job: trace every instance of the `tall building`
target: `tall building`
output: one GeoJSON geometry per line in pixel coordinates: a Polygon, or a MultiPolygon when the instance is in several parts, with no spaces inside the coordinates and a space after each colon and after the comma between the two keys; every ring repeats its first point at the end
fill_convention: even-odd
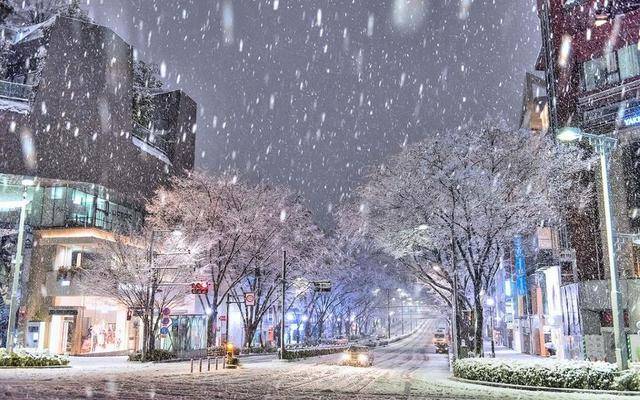
{"type": "MultiPolygon", "coordinates": [[[[122,226],[139,226],[143,218],[145,201],[172,176],[193,169],[197,104],[181,90],[153,93],[151,100],[153,105],[149,124],[145,127],[135,124],[133,101],[135,90],[133,48],[110,29],[88,22],[58,16],[35,26],[3,27],[4,37],[10,44],[10,51],[0,63],[0,202],[24,197],[31,201],[28,210],[28,236],[19,315],[19,345],[57,353],[77,354],[126,352],[140,348],[141,324],[137,317],[110,298],[96,296],[76,282],[84,254],[92,252],[103,241],[113,240],[113,232],[122,226]],[[36,186],[26,188],[21,185],[24,178],[35,179],[36,186]]],[[[0,220],[5,228],[5,236],[11,236],[17,219],[16,211],[0,209],[0,220]]]]}
{"type": "MultiPolygon", "coordinates": [[[[538,7],[543,37],[543,47],[536,67],[545,72],[549,99],[550,122],[553,129],[570,126],[580,128],[586,132],[606,135],[618,139],[618,148],[613,154],[610,169],[617,233],[638,233],[640,229],[640,177],[638,169],[640,162],[640,54],[638,47],[640,36],[640,2],[627,0],[538,0],[538,7]]],[[[575,254],[576,282],[562,280],[563,335],[566,354],[570,357],[613,361],[615,357],[607,263],[601,195],[585,212],[568,215],[568,246],[575,254]]],[[[640,340],[636,326],[640,320],[640,249],[634,243],[618,241],[618,261],[621,272],[625,326],[629,339],[632,359],[637,361],[640,356],[640,340]]],[[[599,189],[600,177],[596,175],[594,184],[599,189]]]]}

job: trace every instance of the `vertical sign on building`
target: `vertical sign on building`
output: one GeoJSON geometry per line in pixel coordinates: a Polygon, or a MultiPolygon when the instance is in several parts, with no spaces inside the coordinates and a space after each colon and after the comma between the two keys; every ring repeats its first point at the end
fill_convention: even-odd
{"type": "Polygon", "coordinates": [[[516,296],[527,296],[526,270],[522,236],[518,235],[514,239],[515,264],[516,286],[516,296]]]}

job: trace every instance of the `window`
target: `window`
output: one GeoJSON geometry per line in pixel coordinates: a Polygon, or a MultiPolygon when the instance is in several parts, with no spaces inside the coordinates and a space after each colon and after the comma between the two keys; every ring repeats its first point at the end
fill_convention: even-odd
{"type": "Polygon", "coordinates": [[[71,266],[80,266],[81,264],[82,255],[81,251],[72,251],[71,256],[71,266]]]}
{"type": "Polygon", "coordinates": [[[627,79],[636,76],[640,75],[640,64],[639,53],[637,45],[630,45],[632,46],[627,46],[617,51],[618,55],[618,59],[621,79],[627,79]]]}
{"type": "Polygon", "coordinates": [[[636,43],[622,48],[603,57],[595,58],[584,63],[583,66],[583,89],[589,91],[609,85],[617,83],[621,80],[628,79],[633,77],[640,76],[640,52],[636,43]]]}

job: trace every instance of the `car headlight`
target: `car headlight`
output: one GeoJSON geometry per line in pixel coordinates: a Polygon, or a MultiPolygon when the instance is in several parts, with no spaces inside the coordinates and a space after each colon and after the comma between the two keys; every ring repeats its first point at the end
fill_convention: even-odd
{"type": "Polygon", "coordinates": [[[365,354],[362,354],[358,355],[358,361],[361,363],[367,363],[369,359],[369,357],[365,354]]]}

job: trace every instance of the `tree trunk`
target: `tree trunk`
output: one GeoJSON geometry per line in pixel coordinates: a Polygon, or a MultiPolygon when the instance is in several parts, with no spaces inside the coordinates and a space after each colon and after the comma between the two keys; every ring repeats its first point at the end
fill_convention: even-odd
{"type": "Polygon", "coordinates": [[[213,347],[216,345],[217,329],[218,310],[217,309],[218,291],[214,289],[214,291],[211,302],[209,305],[212,311],[207,323],[207,347],[213,347]]]}
{"type": "Polygon", "coordinates": [[[484,357],[483,344],[483,326],[484,322],[483,315],[483,308],[480,295],[480,285],[478,285],[474,288],[475,312],[474,341],[474,351],[477,357],[484,357]]]}
{"type": "Polygon", "coordinates": [[[258,324],[254,322],[255,323],[250,323],[245,326],[245,340],[244,347],[251,347],[253,342],[253,339],[257,330],[258,326],[258,324]]]}

